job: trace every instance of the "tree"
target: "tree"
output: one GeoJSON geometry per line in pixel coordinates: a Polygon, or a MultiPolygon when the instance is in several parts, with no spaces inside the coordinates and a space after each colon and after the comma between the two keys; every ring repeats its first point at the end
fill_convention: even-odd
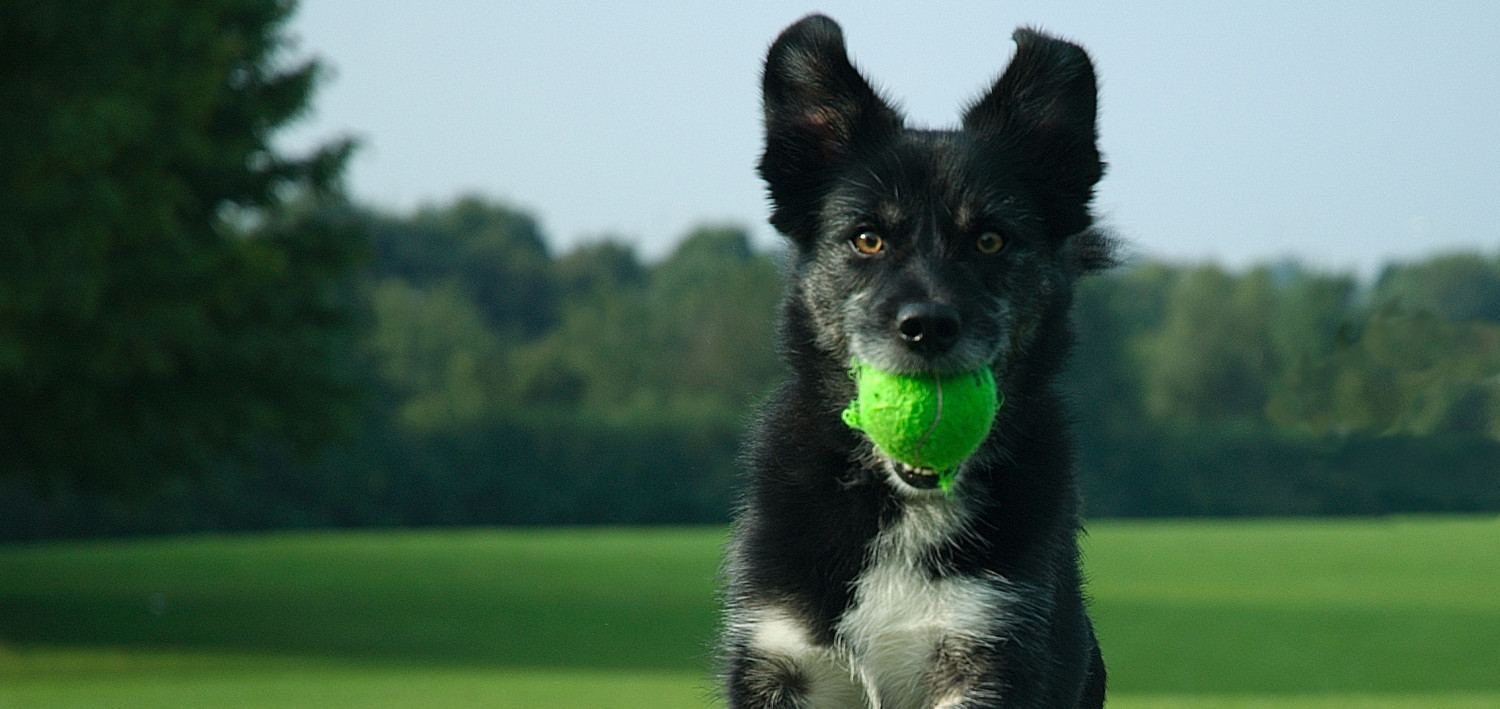
{"type": "Polygon", "coordinates": [[[506,358],[497,337],[471,302],[454,282],[424,292],[397,278],[386,278],[375,285],[371,294],[373,322],[368,343],[385,382],[400,399],[395,411],[397,420],[409,430],[425,432],[465,424],[496,414],[508,393],[504,377],[506,358]]]}
{"type": "Polygon", "coordinates": [[[754,251],[744,230],[732,227],[704,227],[691,231],[671,256],[643,271],[628,247],[606,243],[583,247],[560,259],[555,270],[566,288],[559,321],[544,337],[518,350],[510,363],[524,407],[573,407],[619,421],[678,415],[691,419],[706,416],[738,420],[754,399],[766,393],[781,371],[773,347],[774,314],[781,287],[774,259],[754,251]]]}
{"type": "Polygon", "coordinates": [[[295,5],[283,0],[119,0],[84,3],[9,2],[0,16],[0,234],[0,476],[122,489],[147,479],[204,468],[227,454],[245,453],[266,436],[290,440],[309,451],[346,431],[354,394],[336,359],[349,311],[340,279],[359,262],[363,238],[347,216],[320,206],[335,201],[351,142],[338,141],[296,158],[275,151],[270,138],[306,108],[322,68],[314,61],[289,63],[283,28],[295,5]]]}
{"type": "Polygon", "coordinates": [[[1425,309],[1451,322],[1480,319],[1500,323],[1500,264],[1475,254],[1452,254],[1432,258],[1425,261],[1391,266],[1385,269],[1376,283],[1372,299],[1377,305],[1395,303],[1406,309],[1425,309]]]}
{"type": "Polygon", "coordinates": [[[781,293],[781,280],[774,258],[755,252],[744,229],[731,226],[697,228],[687,234],[674,252],[653,270],[648,298],[655,326],[654,339],[661,355],[654,358],[656,384],[678,403],[719,405],[739,417],[750,403],[769,391],[781,374],[781,364],[774,349],[775,312],[781,293]]]}
{"type": "Polygon", "coordinates": [[[1213,265],[1184,270],[1168,290],[1162,326],[1139,341],[1146,412],[1159,420],[1182,424],[1218,421],[1224,422],[1261,420],[1269,384],[1277,364],[1270,334],[1276,294],[1268,270],[1259,268],[1238,277],[1213,265]]]}
{"type": "Polygon", "coordinates": [[[1289,262],[1278,267],[1276,299],[1270,325],[1270,338],[1278,364],[1282,370],[1303,356],[1326,356],[1334,348],[1339,330],[1348,323],[1354,308],[1358,284],[1351,275],[1319,273],[1289,262]]]}
{"type": "Polygon", "coordinates": [[[1500,436],[1500,387],[1495,386],[1500,373],[1500,324],[1476,320],[1449,322],[1427,310],[1405,310],[1393,303],[1377,309],[1356,335],[1349,327],[1340,335],[1332,352],[1322,357],[1306,356],[1288,369],[1267,408],[1268,417],[1280,425],[1317,435],[1357,433],[1426,435],[1440,433],[1500,436]]]}
{"type": "Polygon", "coordinates": [[[478,197],[468,196],[442,207],[424,207],[410,217],[374,217],[370,237],[378,255],[377,273],[397,276],[422,289],[453,280],[486,317],[492,327],[513,339],[531,339],[554,325],[556,290],[551,274],[551,257],[537,221],[527,214],[478,197]]]}
{"type": "Polygon", "coordinates": [[[630,245],[619,240],[608,239],[582,245],[557,260],[554,267],[564,299],[570,301],[590,301],[600,298],[609,298],[623,290],[643,286],[646,276],[646,270],[630,245]]]}
{"type": "Polygon", "coordinates": [[[1062,385],[1076,403],[1074,409],[1085,432],[1121,431],[1131,433],[1137,432],[1144,415],[1140,364],[1128,354],[1139,347],[1138,342],[1161,327],[1167,294],[1176,278],[1174,268],[1159,263],[1144,263],[1083,280],[1078,285],[1073,306],[1073,319],[1077,340],[1069,365],[1063,376],[1062,385]]]}

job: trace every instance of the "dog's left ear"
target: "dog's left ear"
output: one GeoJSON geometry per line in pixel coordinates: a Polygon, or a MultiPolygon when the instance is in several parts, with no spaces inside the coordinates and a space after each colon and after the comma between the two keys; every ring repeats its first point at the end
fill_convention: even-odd
{"type": "Polygon", "coordinates": [[[1096,124],[1097,99],[1095,73],[1087,53],[1079,46],[1022,27],[1013,34],[1018,47],[1013,60],[989,92],[964,114],[963,129],[978,135],[1037,190],[1049,229],[1058,237],[1066,237],[1087,229],[1092,220],[1087,208],[1104,167],[1097,145],[1096,124]]]}

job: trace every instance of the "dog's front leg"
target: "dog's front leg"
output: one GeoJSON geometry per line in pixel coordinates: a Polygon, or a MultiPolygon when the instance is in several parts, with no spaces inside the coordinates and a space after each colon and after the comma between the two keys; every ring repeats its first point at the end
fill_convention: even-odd
{"type": "MultiPolygon", "coordinates": [[[[1096,645],[1087,673],[1080,677],[1071,673],[1051,674],[1043,663],[1021,672],[1015,666],[1010,671],[942,674],[942,663],[935,665],[929,707],[935,709],[1103,709],[1105,687],[1105,669],[1096,645]]],[[[962,661],[972,667],[972,658],[962,661]]]]}
{"type": "Polygon", "coordinates": [[[1059,673],[1047,656],[1018,651],[1002,652],[1009,642],[996,647],[979,648],[945,647],[936,654],[927,676],[927,701],[921,705],[928,709],[1097,709],[1102,705],[1102,662],[1099,667],[1098,697],[1091,697],[1083,682],[1067,673],[1059,673]]]}
{"type": "Polygon", "coordinates": [[[795,665],[786,661],[760,656],[748,650],[742,650],[733,654],[729,661],[726,685],[726,699],[730,709],[800,709],[807,706],[805,702],[807,687],[806,677],[795,665]]]}
{"type": "Polygon", "coordinates": [[[836,654],[827,648],[814,648],[797,656],[775,653],[764,653],[752,647],[731,654],[727,667],[726,698],[729,709],[869,709],[864,688],[854,680],[847,664],[838,661],[836,654]]]}

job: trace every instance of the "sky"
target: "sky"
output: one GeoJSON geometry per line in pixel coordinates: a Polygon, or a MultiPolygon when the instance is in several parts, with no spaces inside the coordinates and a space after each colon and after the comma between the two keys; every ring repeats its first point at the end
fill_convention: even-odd
{"type": "Polygon", "coordinates": [[[759,244],[773,245],[764,188],[753,171],[761,145],[759,77],[765,50],[781,29],[813,10],[839,20],[855,64],[918,126],[945,127],[1000,74],[1013,51],[1012,29],[1025,24],[1076,41],[1090,50],[1100,81],[1100,145],[1110,166],[1097,191],[1096,212],[1138,258],[1217,263],[1233,268],[1294,258],[1316,268],[1372,275],[1384,264],[1453,250],[1500,254],[1500,135],[1500,2],[1319,2],[1268,0],[1246,3],[1069,1],[908,3],[866,2],[606,2],[303,0],[287,31],[295,40],[292,56],[317,57],[331,69],[308,115],[279,138],[282,148],[293,152],[347,134],[363,143],[346,176],[355,199],[397,213],[475,193],[533,213],[557,252],[607,237],[631,242],[647,257],[663,256],[694,225],[730,223],[747,227],[759,244]]]}

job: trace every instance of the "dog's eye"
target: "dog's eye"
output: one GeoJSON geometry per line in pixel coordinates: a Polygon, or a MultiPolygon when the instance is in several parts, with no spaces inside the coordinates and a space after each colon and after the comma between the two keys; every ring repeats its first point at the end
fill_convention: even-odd
{"type": "Polygon", "coordinates": [[[885,247],[882,237],[872,232],[866,232],[862,232],[852,239],[851,243],[854,249],[861,254],[870,255],[874,255],[880,253],[885,247]]]}
{"type": "Polygon", "coordinates": [[[1003,237],[997,233],[992,231],[982,233],[976,240],[975,247],[981,253],[987,255],[992,255],[1001,251],[1005,245],[1005,241],[1003,237]]]}

